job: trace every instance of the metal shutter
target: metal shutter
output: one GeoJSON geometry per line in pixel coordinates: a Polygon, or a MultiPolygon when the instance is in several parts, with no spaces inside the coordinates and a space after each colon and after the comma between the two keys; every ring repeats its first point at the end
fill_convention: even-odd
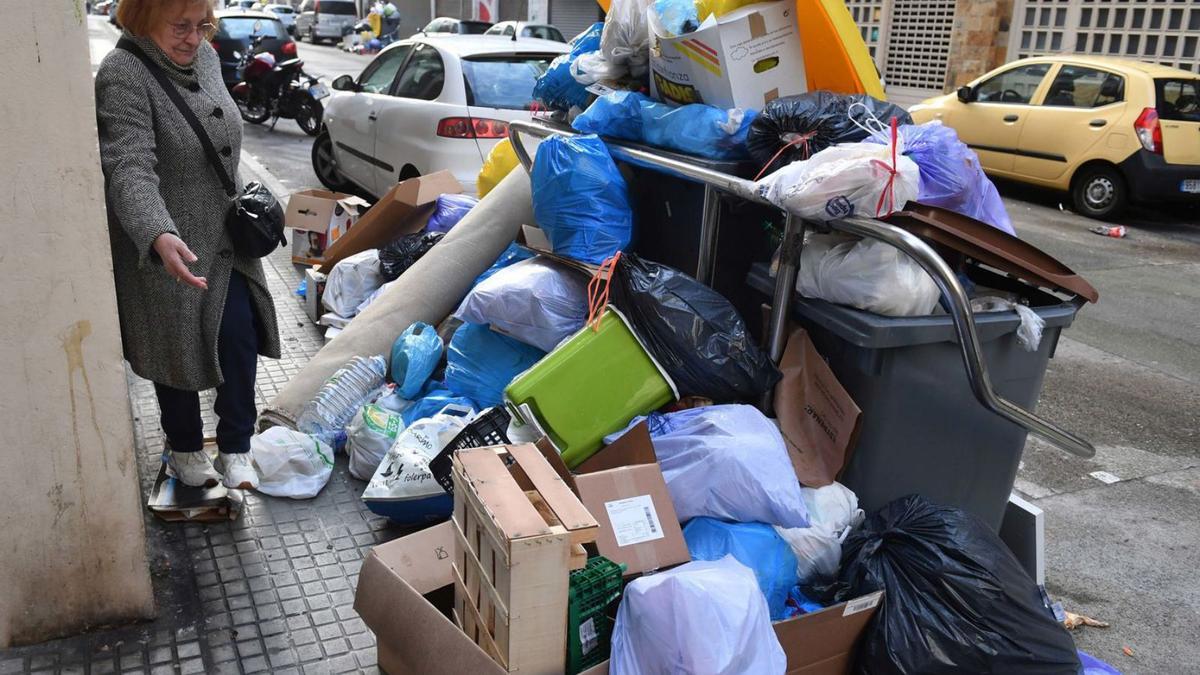
{"type": "Polygon", "coordinates": [[[956,2],[952,0],[895,0],[892,6],[886,41],[886,58],[883,70],[890,96],[894,93],[940,93],[945,85],[956,2]]]}
{"type": "Polygon", "coordinates": [[[580,33],[600,19],[600,7],[595,0],[550,0],[550,22],[560,30],[565,38],[569,40],[580,33]]]}

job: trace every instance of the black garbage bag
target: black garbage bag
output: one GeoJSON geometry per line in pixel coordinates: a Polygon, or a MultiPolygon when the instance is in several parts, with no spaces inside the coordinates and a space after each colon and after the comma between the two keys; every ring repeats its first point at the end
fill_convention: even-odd
{"type": "Polygon", "coordinates": [[[887,125],[893,116],[899,124],[912,124],[911,117],[903,108],[865,95],[846,95],[820,90],[803,94],[779,98],[769,102],[751,124],[747,138],[747,149],[757,164],[765,167],[764,175],[792,162],[807,159],[821,150],[836,144],[863,141],[868,133],[853,122],[851,115],[861,124],[870,115],[887,125]],[[776,154],[789,143],[799,139],[808,134],[807,139],[788,148],[772,161],[776,154]]]}
{"type": "Polygon", "coordinates": [[[756,345],[743,320],[731,303],[718,293],[685,274],[665,265],[642,259],[632,253],[621,253],[612,285],[612,301],[628,318],[652,355],[670,375],[681,396],[703,396],[717,403],[751,400],[774,387],[781,375],[769,358],[756,345]]]}
{"type": "Polygon", "coordinates": [[[886,592],[883,605],[868,627],[858,654],[857,671],[871,674],[1006,673],[1075,675],[1081,669],[1072,638],[1044,605],[1038,588],[998,536],[975,516],[959,509],[935,505],[919,495],[910,495],[891,502],[872,515],[843,544],[838,598],[843,600],[880,589],[886,592]]]}
{"type": "Polygon", "coordinates": [[[423,256],[439,241],[445,236],[445,232],[419,232],[400,237],[379,250],[380,272],[387,282],[396,279],[423,256]]]}

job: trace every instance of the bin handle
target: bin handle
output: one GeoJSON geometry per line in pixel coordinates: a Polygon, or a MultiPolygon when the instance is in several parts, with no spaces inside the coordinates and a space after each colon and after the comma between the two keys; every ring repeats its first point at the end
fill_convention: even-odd
{"type": "MultiPolygon", "coordinates": [[[[847,233],[879,240],[899,249],[919,264],[932,278],[946,300],[959,340],[961,354],[972,393],[985,408],[1077,456],[1091,459],[1096,453],[1091,443],[1051,423],[998,395],[991,386],[968,297],[953,271],[929,245],[914,235],[893,225],[858,216],[829,221],[830,228],[847,233]]],[[[707,185],[750,201],[778,208],[758,194],[754,182],[606,139],[610,153],[616,159],[654,168],[680,178],[707,185]]],[[[532,170],[532,160],[522,142],[522,134],[543,138],[555,134],[576,135],[574,131],[557,129],[538,122],[519,120],[509,123],[509,135],[515,154],[527,172],[532,170]]],[[[789,217],[789,225],[796,220],[789,217]]]]}

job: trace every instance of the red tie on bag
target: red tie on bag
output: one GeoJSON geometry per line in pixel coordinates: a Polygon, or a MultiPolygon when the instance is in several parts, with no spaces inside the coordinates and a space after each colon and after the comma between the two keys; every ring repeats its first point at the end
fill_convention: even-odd
{"type": "Polygon", "coordinates": [[[811,153],[809,142],[815,135],[817,131],[811,131],[799,135],[799,136],[786,144],[776,152],[774,156],[766,163],[753,180],[758,181],[784,152],[793,147],[800,146],[800,150],[802,155],[802,159],[806,160],[811,158],[811,153]]]}
{"type": "Polygon", "coordinates": [[[888,173],[887,181],[877,203],[875,217],[888,216],[895,211],[894,183],[898,173],[897,164],[898,124],[897,118],[893,116],[891,120],[891,167],[879,160],[872,160],[872,164],[880,167],[888,173]],[[883,206],[886,200],[888,208],[886,213],[882,213],[883,206]]]}
{"type": "Polygon", "coordinates": [[[594,332],[598,332],[600,321],[607,307],[609,299],[609,292],[613,275],[618,261],[621,255],[619,251],[603,262],[591,278],[587,286],[589,314],[585,325],[591,328],[594,332]]]}

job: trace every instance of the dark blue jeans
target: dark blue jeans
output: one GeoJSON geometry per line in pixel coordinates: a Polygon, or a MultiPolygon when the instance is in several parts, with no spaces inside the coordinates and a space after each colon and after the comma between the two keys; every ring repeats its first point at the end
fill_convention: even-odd
{"type": "MultiPolygon", "coordinates": [[[[256,372],[258,344],[257,324],[247,280],[236,269],[231,275],[218,340],[218,358],[224,381],[218,388],[213,410],[218,416],[217,443],[220,452],[239,453],[248,452],[257,412],[254,387],[256,372]]],[[[161,411],[160,424],[174,452],[193,452],[203,448],[203,426],[198,392],[181,390],[155,383],[155,388],[161,411]]]]}

